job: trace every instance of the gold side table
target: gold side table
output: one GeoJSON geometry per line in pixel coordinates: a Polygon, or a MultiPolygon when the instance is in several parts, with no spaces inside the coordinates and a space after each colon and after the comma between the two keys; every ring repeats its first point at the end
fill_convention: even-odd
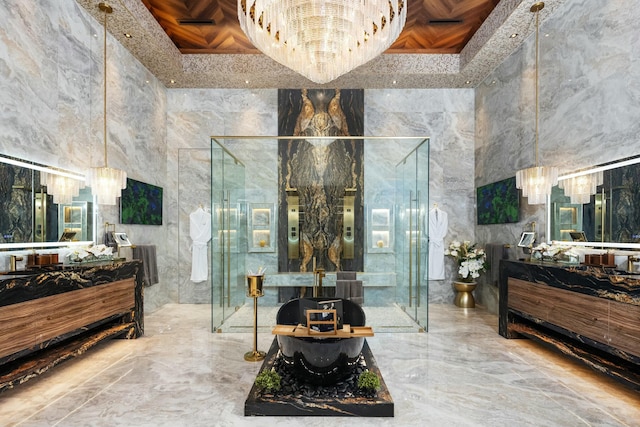
{"type": "Polygon", "coordinates": [[[456,294],[454,302],[456,306],[463,308],[475,308],[475,300],[472,291],[476,288],[477,282],[466,282],[454,281],[453,283],[456,294]]]}
{"type": "Polygon", "coordinates": [[[244,354],[244,360],[254,362],[263,360],[266,356],[266,352],[257,350],[257,299],[263,296],[263,284],[264,276],[250,275],[247,278],[247,296],[253,298],[254,302],[254,325],[253,329],[254,337],[254,345],[253,350],[244,354]]]}

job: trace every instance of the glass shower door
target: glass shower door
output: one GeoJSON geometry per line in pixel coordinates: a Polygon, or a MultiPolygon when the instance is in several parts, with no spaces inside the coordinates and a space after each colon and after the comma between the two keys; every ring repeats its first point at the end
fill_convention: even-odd
{"type": "Polygon", "coordinates": [[[396,166],[396,204],[397,212],[396,267],[397,283],[396,302],[418,323],[426,329],[428,324],[428,266],[427,259],[428,221],[424,221],[428,199],[428,169],[429,159],[428,144],[425,140],[396,166]]]}
{"type": "Polygon", "coordinates": [[[245,293],[245,262],[244,253],[246,253],[246,218],[244,192],[245,184],[244,165],[215,140],[212,140],[211,159],[212,240],[211,263],[212,267],[211,298],[212,322],[212,331],[217,330],[224,321],[244,303],[245,293]]]}

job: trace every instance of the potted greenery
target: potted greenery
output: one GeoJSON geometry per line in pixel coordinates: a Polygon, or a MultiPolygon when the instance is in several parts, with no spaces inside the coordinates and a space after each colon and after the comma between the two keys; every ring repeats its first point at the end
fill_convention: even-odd
{"type": "Polygon", "coordinates": [[[267,393],[272,393],[280,390],[281,386],[281,377],[275,370],[271,369],[272,370],[264,370],[260,372],[257,376],[255,380],[255,384],[260,391],[267,393]]]}
{"type": "Polygon", "coordinates": [[[377,374],[369,370],[366,370],[359,375],[357,384],[359,389],[366,395],[370,397],[374,397],[381,386],[381,382],[377,374]]]}

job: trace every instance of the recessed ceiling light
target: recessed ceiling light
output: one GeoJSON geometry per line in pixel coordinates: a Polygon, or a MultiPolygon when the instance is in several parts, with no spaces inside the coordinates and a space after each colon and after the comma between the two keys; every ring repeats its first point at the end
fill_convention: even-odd
{"type": "Polygon", "coordinates": [[[245,80],[245,84],[249,84],[249,80],[245,80]]]}
{"type": "Polygon", "coordinates": [[[129,38],[129,39],[133,37],[132,35],[128,33],[124,33],[125,38],[129,38]]]}
{"type": "Polygon", "coordinates": [[[467,85],[471,84],[471,82],[472,81],[468,80],[465,82],[467,85]]]}
{"type": "Polygon", "coordinates": [[[398,84],[397,83],[397,80],[393,80],[392,83],[394,85],[398,84]]]}
{"type": "Polygon", "coordinates": [[[511,34],[509,37],[511,38],[515,38],[519,35],[516,33],[511,34]]]}
{"type": "Polygon", "coordinates": [[[182,19],[179,19],[178,22],[179,25],[216,25],[216,24],[215,20],[211,19],[186,18],[182,19]]]}
{"type": "Polygon", "coordinates": [[[177,82],[175,80],[171,79],[170,82],[171,84],[175,84],[177,82]]]}

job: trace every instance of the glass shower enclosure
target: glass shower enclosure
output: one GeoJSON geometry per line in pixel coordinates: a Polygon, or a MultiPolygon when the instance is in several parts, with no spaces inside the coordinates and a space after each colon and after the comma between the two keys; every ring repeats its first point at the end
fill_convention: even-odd
{"type": "MultiPolygon", "coordinates": [[[[291,140],[295,137],[269,137],[226,136],[211,138],[211,207],[212,231],[211,254],[211,299],[212,331],[218,330],[238,308],[246,304],[246,275],[249,268],[266,267],[265,297],[260,299],[262,305],[277,305],[288,289],[313,280],[312,273],[280,269],[281,246],[288,243],[286,234],[279,235],[278,220],[280,214],[279,191],[282,183],[277,171],[280,164],[278,147],[281,139],[291,140]],[[243,152],[252,151],[258,155],[247,155],[245,165],[226,148],[243,152]],[[256,233],[269,238],[255,238],[256,233]]],[[[364,282],[364,306],[392,308],[399,307],[426,331],[428,323],[428,299],[427,259],[428,225],[424,220],[429,202],[429,139],[425,137],[343,137],[346,142],[363,139],[363,174],[361,215],[353,226],[364,234],[362,247],[354,246],[354,254],[361,254],[364,268],[358,266],[357,277],[364,282]]],[[[335,272],[328,270],[325,285],[330,293],[335,272]]],[[[312,149],[321,153],[327,144],[320,144],[312,149]]],[[[340,266],[343,271],[350,258],[340,266]]],[[[338,209],[343,214],[348,210],[338,209]]]]}

